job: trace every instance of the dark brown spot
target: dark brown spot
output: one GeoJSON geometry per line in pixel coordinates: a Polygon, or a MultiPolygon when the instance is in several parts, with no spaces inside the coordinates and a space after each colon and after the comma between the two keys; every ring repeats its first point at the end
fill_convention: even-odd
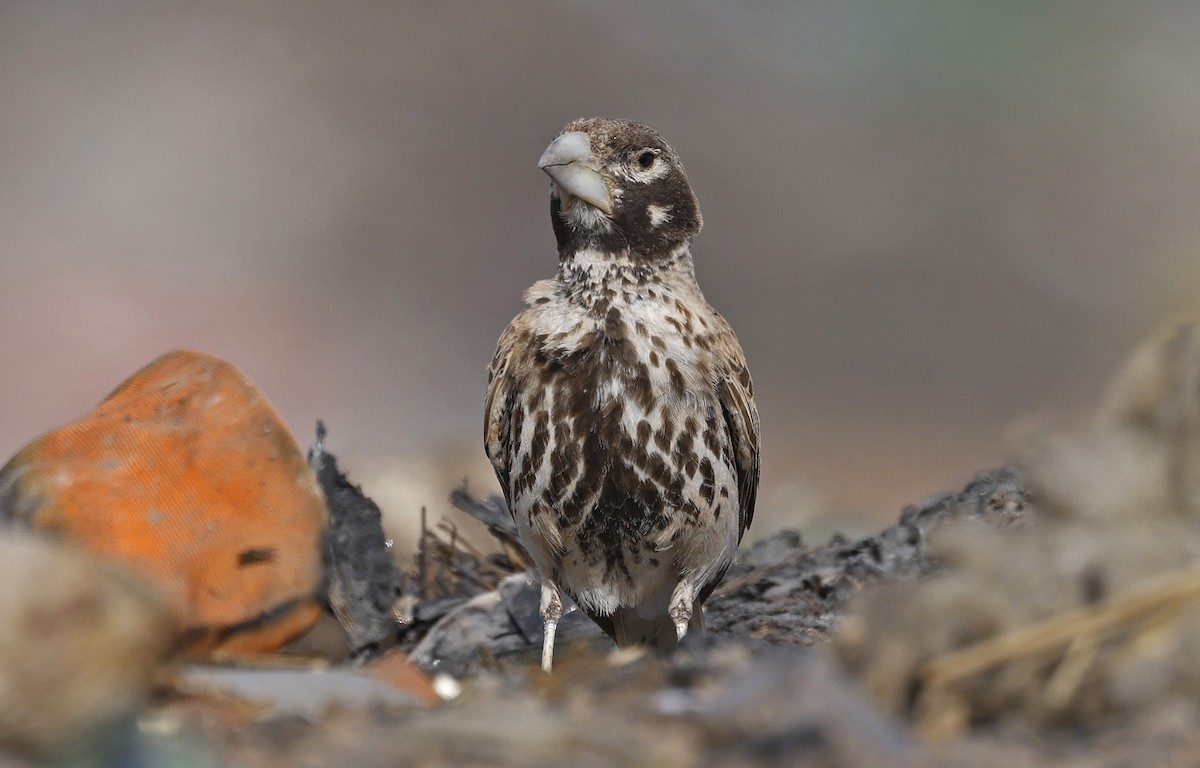
{"type": "Polygon", "coordinates": [[[524,419],[524,409],[520,407],[515,407],[510,410],[511,415],[510,418],[509,433],[519,439],[522,430],[524,419]]]}
{"type": "Polygon", "coordinates": [[[670,484],[671,476],[671,472],[661,455],[657,454],[647,458],[642,464],[649,478],[660,485],[665,487],[670,484]]]}
{"type": "Polygon", "coordinates": [[[622,442],[617,451],[619,455],[631,456],[633,466],[643,467],[647,465],[649,461],[649,454],[644,443],[634,446],[631,439],[626,438],[622,442]]]}
{"type": "Polygon", "coordinates": [[[710,506],[715,498],[716,489],[714,468],[709,458],[706,457],[701,461],[699,470],[701,475],[701,481],[700,494],[710,506]]]}
{"type": "Polygon", "coordinates": [[[565,424],[561,422],[555,425],[555,440],[554,449],[550,454],[550,474],[547,491],[549,497],[547,501],[554,506],[560,504],[566,492],[566,488],[574,478],[580,463],[577,444],[572,440],[569,430],[565,424]]]}
{"type": "Polygon", "coordinates": [[[662,414],[662,422],[661,429],[666,435],[669,440],[673,439],[675,431],[675,423],[671,411],[668,409],[663,409],[662,414]]]}
{"type": "MultiPolygon", "coordinates": [[[[676,299],[674,303],[675,308],[682,318],[682,327],[690,334],[693,329],[693,314],[687,306],[680,299],[676,299]]],[[[668,321],[672,320],[670,317],[668,321]]]]}
{"type": "Polygon", "coordinates": [[[656,484],[649,482],[643,482],[638,485],[639,491],[637,495],[637,499],[644,510],[660,510],[662,507],[662,497],[659,488],[656,484]]]}
{"type": "Polygon", "coordinates": [[[720,455],[721,452],[720,447],[719,434],[716,421],[715,416],[710,416],[706,423],[703,435],[703,441],[705,446],[709,452],[715,455],[720,455]]]}
{"type": "Polygon", "coordinates": [[[686,390],[686,386],[684,378],[681,372],[673,359],[668,358],[666,361],[666,366],[671,394],[676,397],[682,397],[686,390]]]}
{"type": "Polygon", "coordinates": [[[673,474],[670,481],[665,490],[665,494],[672,505],[677,507],[683,504],[683,495],[684,479],[682,475],[678,474],[673,474]]]}
{"type": "Polygon", "coordinates": [[[529,491],[532,487],[536,478],[535,471],[532,464],[530,455],[525,453],[520,456],[520,463],[513,484],[513,491],[514,495],[521,495],[529,491]]]}
{"type": "Polygon", "coordinates": [[[546,411],[542,410],[535,415],[535,425],[530,447],[530,461],[534,467],[539,467],[542,463],[548,446],[549,440],[548,415],[546,411]]]}
{"type": "Polygon", "coordinates": [[[617,366],[618,370],[624,369],[625,370],[631,369],[641,364],[636,348],[630,340],[625,338],[615,340],[611,340],[607,348],[608,355],[617,366]]]}
{"type": "Polygon", "coordinates": [[[643,445],[648,444],[651,438],[652,428],[650,424],[646,419],[642,419],[637,426],[637,440],[643,445]]]}
{"type": "Polygon", "coordinates": [[[615,428],[621,423],[625,408],[625,399],[619,397],[614,397],[605,404],[601,411],[601,417],[604,423],[615,428]]]}
{"type": "Polygon", "coordinates": [[[674,454],[678,460],[685,460],[689,457],[694,455],[694,439],[693,434],[685,430],[680,433],[676,441],[674,454]]]}
{"type": "Polygon", "coordinates": [[[608,339],[617,339],[626,336],[626,326],[620,312],[616,307],[608,308],[605,318],[604,333],[608,339]]]}
{"type": "Polygon", "coordinates": [[[635,374],[629,377],[625,382],[630,396],[643,412],[649,412],[653,405],[654,396],[648,368],[639,362],[635,374]]]}
{"type": "Polygon", "coordinates": [[[656,447],[663,453],[670,453],[671,441],[667,432],[660,428],[655,434],[654,437],[656,447]]]}
{"type": "Polygon", "coordinates": [[[241,551],[238,555],[238,563],[239,567],[244,567],[249,565],[272,562],[276,557],[276,552],[274,548],[264,547],[266,548],[252,548],[241,551]]]}

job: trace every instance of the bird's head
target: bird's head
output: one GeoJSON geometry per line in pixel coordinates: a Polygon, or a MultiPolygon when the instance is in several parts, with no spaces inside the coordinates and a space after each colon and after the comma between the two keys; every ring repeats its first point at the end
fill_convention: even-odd
{"type": "Polygon", "coordinates": [[[552,220],[561,255],[587,248],[598,248],[612,253],[627,251],[636,257],[651,259],[669,254],[677,246],[688,241],[701,230],[702,216],[677,153],[656,131],[640,123],[616,119],[589,118],[572,121],[544,152],[538,164],[552,179],[551,200],[552,220]]]}

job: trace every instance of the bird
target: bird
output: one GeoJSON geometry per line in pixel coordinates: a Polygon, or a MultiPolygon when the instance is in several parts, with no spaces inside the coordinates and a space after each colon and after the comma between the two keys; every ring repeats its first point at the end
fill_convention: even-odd
{"type": "Polygon", "coordinates": [[[544,626],[541,667],[552,670],[555,633],[567,596],[621,647],[644,645],[668,653],[689,632],[703,629],[703,605],[734,560],[737,547],[752,520],[760,474],[760,421],[744,353],[729,323],[709,305],[696,282],[691,246],[703,219],[677,151],[652,128],[626,119],[586,118],[570,122],[541,155],[538,166],[550,176],[550,214],[559,259],[555,276],[536,283],[524,293],[524,306],[501,335],[487,374],[485,447],[522,540],[541,576],[540,611],[544,626]]]}

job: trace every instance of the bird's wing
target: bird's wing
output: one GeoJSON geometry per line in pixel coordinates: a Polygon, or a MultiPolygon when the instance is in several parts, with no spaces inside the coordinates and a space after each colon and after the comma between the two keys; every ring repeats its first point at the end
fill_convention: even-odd
{"type": "Polygon", "coordinates": [[[717,385],[718,394],[733,450],[733,456],[738,482],[740,508],[739,525],[739,539],[752,522],[760,474],[760,421],[753,395],[753,384],[741,349],[731,329],[726,324],[725,333],[719,335],[719,351],[723,363],[717,385]]]}
{"type": "Polygon", "coordinates": [[[510,444],[512,399],[514,393],[513,374],[510,368],[519,331],[519,316],[504,332],[499,339],[496,351],[488,370],[489,380],[485,404],[485,451],[492,464],[506,499],[508,495],[511,452],[510,444]]]}

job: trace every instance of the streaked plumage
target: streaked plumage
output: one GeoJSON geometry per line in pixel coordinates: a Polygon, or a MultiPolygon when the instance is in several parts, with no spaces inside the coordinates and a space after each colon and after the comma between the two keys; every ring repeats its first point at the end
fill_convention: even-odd
{"type": "Polygon", "coordinates": [[[689,242],[702,226],[700,212],[676,152],[656,132],[641,124],[617,120],[588,119],[574,122],[550,145],[539,164],[552,177],[551,216],[560,258],[557,276],[533,285],[524,296],[527,306],[502,334],[489,373],[485,444],[523,541],[543,575],[542,608],[547,630],[542,665],[550,667],[555,626],[562,609],[560,588],[622,646],[642,642],[670,649],[688,628],[703,626],[700,606],[732,562],[739,541],[752,518],[759,473],[759,422],[750,378],[739,343],[728,323],[707,304],[695,281],[689,242]]]}

